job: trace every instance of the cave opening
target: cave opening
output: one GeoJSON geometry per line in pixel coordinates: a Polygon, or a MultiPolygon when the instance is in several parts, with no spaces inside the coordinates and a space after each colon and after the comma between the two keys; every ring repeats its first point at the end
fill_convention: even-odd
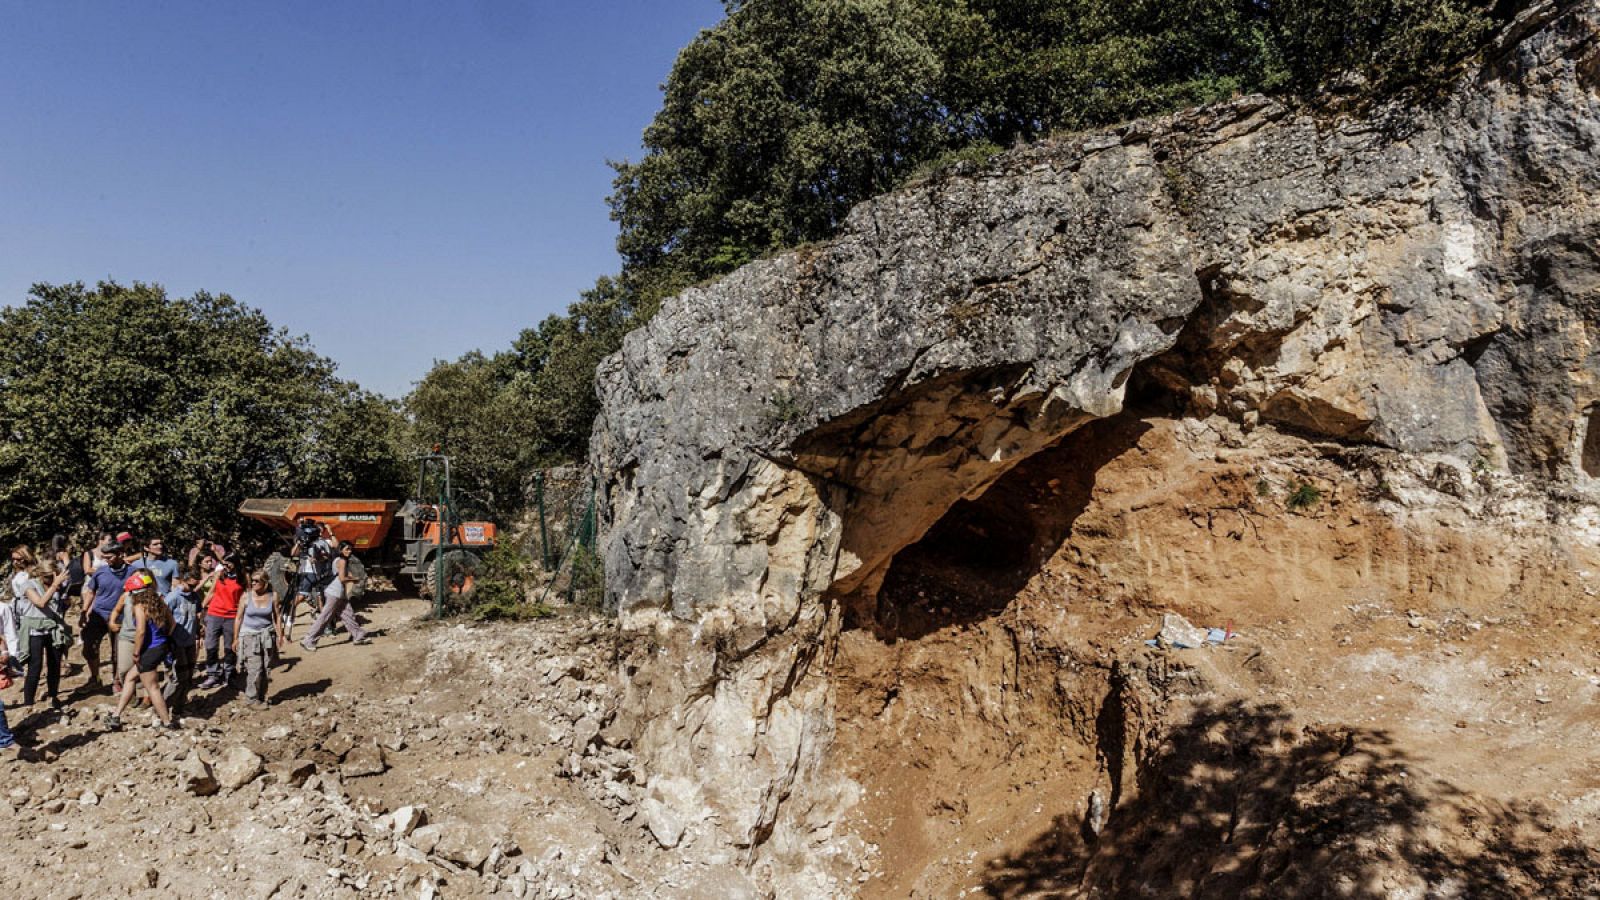
{"type": "Polygon", "coordinates": [[[1157,420],[1176,420],[1193,413],[1187,388],[1205,377],[1206,356],[1186,336],[1172,350],[1133,369],[1126,383],[1123,412],[1089,421],[1019,463],[976,497],[957,500],[919,540],[896,553],[873,603],[846,606],[845,628],[867,630],[883,641],[915,640],[950,626],[975,624],[1002,613],[1066,544],[1093,500],[1097,477],[1103,469],[1134,448],[1157,420]]]}
{"type": "Polygon", "coordinates": [[[855,609],[856,620],[846,620],[846,627],[867,629],[883,641],[914,640],[954,625],[971,625],[1003,612],[1062,546],[1091,501],[1098,470],[1134,446],[1150,426],[1136,414],[1124,413],[1087,423],[1052,446],[1024,460],[975,499],[960,499],[916,542],[896,554],[872,607],[855,609]]]}
{"type": "Polygon", "coordinates": [[[1106,466],[1132,452],[1153,427],[1150,419],[1126,412],[1084,424],[1051,446],[1023,460],[976,497],[959,500],[918,540],[895,555],[873,603],[845,606],[845,620],[833,671],[837,690],[835,761],[874,792],[863,808],[873,841],[904,863],[902,874],[875,885],[869,896],[906,896],[922,873],[936,868],[937,849],[971,831],[1031,833],[1045,828],[1063,797],[1073,803],[1098,788],[1115,800],[1141,724],[1115,686],[1112,669],[1100,664],[1079,639],[1093,640],[1122,614],[1089,585],[1058,582],[1059,558],[1078,537],[1091,533],[1108,539],[1095,507],[1108,488],[1100,483],[1106,466]],[[1057,615],[1077,616],[1081,602],[1085,616],[1077,629],[1057,615]]]}

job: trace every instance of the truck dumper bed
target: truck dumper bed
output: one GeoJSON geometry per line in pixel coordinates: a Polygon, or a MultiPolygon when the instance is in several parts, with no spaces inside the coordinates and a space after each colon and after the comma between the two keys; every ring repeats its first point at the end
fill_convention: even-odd
{"type": "Polygon", "coordinates": [[[310,519],[326,524],[338,540],[349,541],[359,550],[374,549],[383,544],[400,505],[399,501],[357,499],[295,498],[254,498],[245,500],[238,509],[240,513],[280,531],[292,532],[299,521],[310,519]]]}

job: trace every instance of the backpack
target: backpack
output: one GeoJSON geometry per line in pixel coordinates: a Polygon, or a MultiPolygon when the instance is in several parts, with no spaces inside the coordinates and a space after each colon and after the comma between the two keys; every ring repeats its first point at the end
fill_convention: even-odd
{"type": "Polygon", "coordinates": [[[351,580],[346,587],[347,597],[352,600],[357,599],[365,595],[368,585],[368,577],[364,564],[352,554],[346,561],[346,574],[351,580]]]}
{"type": "Polygon", "coordinates": [[[282,553],[275,552],[269,556],[264,565],[271,588],[280,598],[287,597],[291,584],[290,579],[293,574],[293,568],[290,562],[282,553]]]}
{"type": "Polygon", "coordinates": [[[332,581],[334,574],[333,555],[326,541],[319,541],[313,544],[310,551],[312,555],[315,575],[318,585],[324,587],[332,581]]]}

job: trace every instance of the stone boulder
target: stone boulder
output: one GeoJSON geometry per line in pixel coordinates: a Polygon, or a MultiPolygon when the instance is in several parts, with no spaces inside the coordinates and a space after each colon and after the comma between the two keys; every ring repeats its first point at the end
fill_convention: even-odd
{"type": "Polygon", "coordinates": [[[364,743],[356,746],[345,754],[343,763],[340,768],[341,775],[348,778],[372,776],[381,774],[387,770],[388,766],[384,751],[376,743],[364,743]]]}
{"type": "Polygon", "coordinates": [[[201,757],[198,752],[192,752],[179,763],[178,770],[179,787],[186,792],[199,796],[209,796],[217,793],[220,785],[208,762],[201,757]]]}
{"type": "Polygon", "coordinates": [[[215,777],[220,786],[230,792],[239,789],[255,779],[264,771],[263,758],[245,746],[235,746],[226,752],[214,767],[215,777]]]}

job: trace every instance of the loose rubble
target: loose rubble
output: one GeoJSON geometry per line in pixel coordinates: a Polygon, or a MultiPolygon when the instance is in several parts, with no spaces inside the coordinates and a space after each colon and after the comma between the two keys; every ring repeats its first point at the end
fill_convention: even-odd
{"type": "Polygon", "coordinates": [[[231,895],[267,898],[376,896],[615,898],[692,892],[727,867],[729,861],[679,845],[668,855],[655,832],[681,838],[684,827],[649,824],[652,793],[640,784],[624,736],[612,729],[618,696],[610,671],[615,621],[579,616],[521,626],[479,627],[414,623],[426,610],[420,602],[391,600],[375,613],[395,628],[373,655],[318,653],[316,665],[351,665],[321,691],[299,693],[287,676],[274,676],[277,689],[290,696],[263,713],[224,704],[173,733],[136,728],[104,733],[87,715],[38,728],[35,738],[54,763],[21,763],[4,795],[19,842],[0,866],[13,884],[40,885],[39,896],[86,898],[146,889],[150,870],[158,874],[160,888],[185,897],[185,885],[217,885],[231,895]]]}

